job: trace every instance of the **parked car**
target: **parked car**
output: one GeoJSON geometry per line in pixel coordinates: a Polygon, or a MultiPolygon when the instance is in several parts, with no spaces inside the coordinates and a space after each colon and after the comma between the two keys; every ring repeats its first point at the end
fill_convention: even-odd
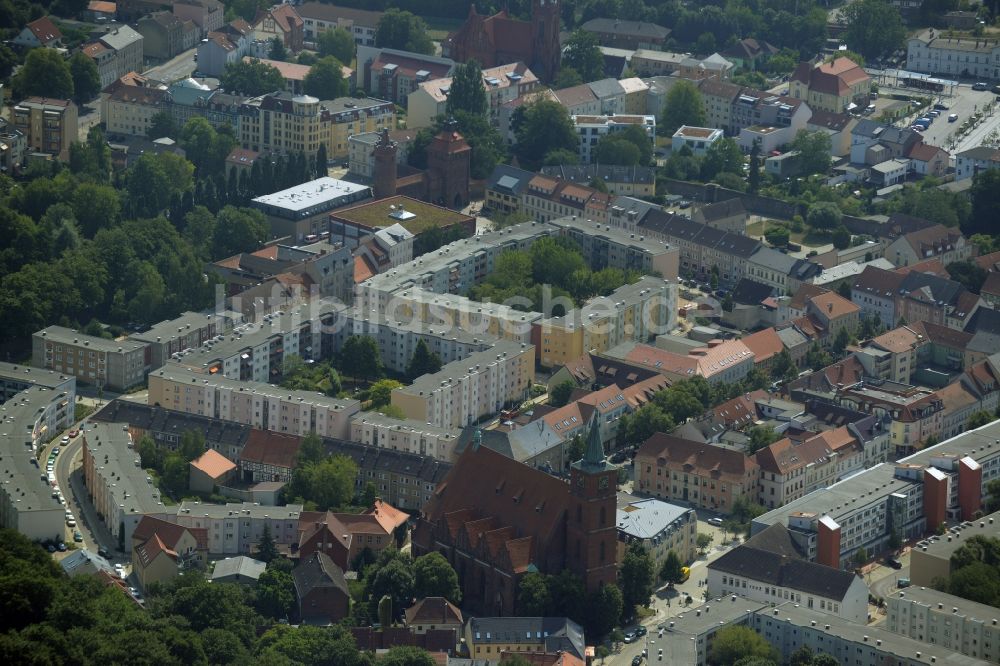
{"type": "Polygon", "coordinates": [[[897,583],[898,588],[902,588],[909,587],[911,583],[911,582],[909,578],[900,578],[897,583]]]}
{"type": "Polygon", "coordinates": [[[642,627],[641,625],[637,627],[636,632],[637,636],[640,637],[647,635],[647,630],[643,625],[642,627]]]}
{"type": "Polygon", "coordinates": [[[722,525],[723,521],[720,517],[714,517],[709,519],[706,522],[709,524],[717,527],[722,525]]]}
{"type": "Polygon", "coordinates": [[[102,547],[97,550],[99,556],[104,558],[106,559],[110,557],[110,553],[104,548],[102,547]]]}
{"type": "Polygon", "coordinates": [[[60,447],[55,447],[52,449],[52,453],[50,457],[54,457],[58,455],[60,451],[60,447]]]}
{"type": "Polygon", "coordinates": [[[61,552],[65,552],[67,549],[67,547],[65,543],[61,541],[59,541],[56,545],[57,550],[61,552]]]}
{"type": "Polygon", "coordinates": [[[70,440],[71,439],[67,436],[63,436],[60,441],[63,445],[68,444],[70,440]]]}
{"type": "Polygon", "coordinates": [[[948,121],[949,123],[956,122],[958,118],[958,114],[957,113],[953,113],[948,116],[948,121]]]}
{"type": "Polygon", "coordinates": [[[50,553],[54,553],[56,552],[56,548],[54,545],[50,544],[47,547],[47,551],[50,553]]]}
{"type": "Polygon", "coordinates": [[[894,558],[890,557],[885,559],[885,564],[893,569],[898,570],[902,568],[903,564],[894,558]]]}
{"type": "Polygon", "coordinates": [[[78,543],[82,543],[83,541],[83,537],[82,535],[79,531],[75,531],[73,535],[74,542],[78,543]]]}
{"type": "Polygon", "coordinates": [[[631,643],[635,641],[637,637],[635,631],[629,630],[624,633],[624,643],[631,643]]]}
{"type": "Polygon", "coordinates": [[[984,82],[977,82],[972,85],[972,90],[979,91],[984,91],[988,90],[988,85],[984,82]]]}
{"type": "Polygon", "coordinates": [[[67,526],[71,528],[77,527],[76,526],[76,520],[71,518],[66,521],[67,526]]]}
{"type": "Polygon", "coordinates": [[[73,429],[69,431],[68,436],[71,438],[75,438],[78,436],[79,432],[77,429],[73,429]]]}
{"type": "Polygon", "coordinates": [[[940,102],[935,104],[933,108],[936,110],[941,111],[947,111],[949,108],[947,104],[940,102]]]}
{"type": "Polygon", "coordinates": [[[637,654],[634,658],[633,656],[632,663],[631,661],[632,666],[641,666],[642,662],[642,657],[638,655],[637,654]]]}

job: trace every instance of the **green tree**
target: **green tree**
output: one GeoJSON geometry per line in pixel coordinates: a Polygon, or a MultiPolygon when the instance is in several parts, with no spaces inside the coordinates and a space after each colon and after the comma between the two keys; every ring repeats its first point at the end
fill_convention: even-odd
{"type": "Polygon", "coordinates": [[[762,425],[758,426],[753,426],[749,431],[749,441],[747,447],[747,455],[753,455],[758,451],[768,446],[778,440],[779,436],[771,426],[762,425]]]}
{"type": "Polygon", "coordinates": [[[517,598],[519,612],[526,616],[545,616],[552,604],[547,577],[543,574],[536,572],[530,572],[522,578],[518,587],[517,598]]]}
{"type": "Polygon", "coordinates": [[[764,235],[768,243],[775,247],[786,247],[790,239],[790,232],[787,227],[775,225],[768,229],[764,235]]]}
{"type": "Polygon", "coordinates": [[[378,22],[376,29],[375,40],[376,46],[380,48],[390,48],[430,55],[434,53],[434,46],[427,32],[428,28],[424,20],[407,11],[403,11],[395,8],[389,8],[382,16],[378,22]]]}
{"type": "Polygon", "coordinates": [[[716,634],[710,650],[709,662],[716,664],[733,664],[744,657],[759,657],[776,662],[780,659],[778,652],[762,637],[750,628],[742,625],[734,625],[719,630],[716,634]]]}
{"type": "Polygon", "coordinates": [[[737,174],[741,174],[744,163],[743,154],[736,141],[732,138],[726,137],[713,143],[706,152],[701,168],[703,180],[711,180],[721,173],[725,172],[737,174]]]}
{"type": "Polygon", "coordinates": [[[69,63],[56,49],[36,48],[28,51],[24,63],[12,80],[15,98],[34,96],[61,99],[69,99],[74,97],[74,81],[69,63]]]}
{"type": "Polygon", "coordinates": [[[322,100],[330,100],[345,96],[348,92],[348,83],[344,78],[341,64],[335,57],[328,56],[319,59],[310,69],[306,75],[303,84],[303,88],[306,94],[316,97],[322,100]]]}
{"type": "Polygon", "coordinates": [[[587,635],[598,637],[606,636],[620,620],[625,607],[622,592],[614,583],[603,585],[588,596],[586,607],[586,616],[585,631],[587,635]]]}
{"type": "Polygon", "coordinates": [[[307,464],[295,469],[288,490],[290,496],[312,503],[321,511],[330,510],[347,505],[354,496],[355,483],[357,476],[357,466],[352,459],[344,455],[335,455],[314,463],[307,464]]]}
{"type": "Polygon", "coordinates": [[[162,482],[168,491],[175,495],[185,492],[188,487],[188,463],[184,460],[182,456],[176,453],[171,453],[165,457],[163,465],[163,471],[161,477],[162,482]]]}
{"type": "Polygon", "coordinates": [[[888,56],[902,45],[907,32],[898,9],[884,0],[859,0],[845,7],[841,13],[845,26],[844,38],[849,49],[869,59],[878,59],[888,56]]]}
{"type": "Polygon", "coordinates": [[[213,257],[217,259],[232,256],[241,252],[249,252],[258,249],[267,239],[270,235],[270,229],[265,217],[261,212],[255,209],[226,206],[217,214],[213,237],[213,257]]]}
{"type": "Polygon", "coordinates": [[[185,431],[182,435],[177,451],[186,462],[193,461],[202,455],[207,449],[205,437],[201,431],[192,429],[185,431]]]}
{"type": "Polygon", "coordinates": [[[70,60],[69,66],[73,82],[74,100],[77,104],[81,105],[93,99],[99,93],[101,88],[98,70],[95,62],[81,51],[77,51],[70,60]]]}
{"type": "Polygon", "coordinates": [[[672,583],[679,583],[683,576],[682,570],[683,566],[676,552],[672,549],[668,551],[659,572],[659,577],[661,581],[672,583]]]}
{"type": "Polygon", "coordinates": [[[750,194],[757,194],[760,184],[760,141],[755,139],[751,147],[749,164],[748,187],[750,194]]]}
{"type": "Polygon", "coordinates": [[[988,424],[995,420],[994,415],[988,411],[984,410],[979,410],[971,415],[966,426],[966,430],[972,430],[988,424]]]}
{"type": "Polygon", "coordinates": [[[811,370],[816,371],[820,370],[832,364],[833,360],[830,354],[821,348],[818,342],[814,341],[807,353],[805,359],[805,363],[811,370]]]}
{"type": "Polygon", "coordinates": [[[849,230],[845,226],[841,225],[834,229],[831,235],[831,240],[834,247],[841,250],[849,248],[851,245],[852,237],[849,230]]]}
{"type": "Polygon", "coordinates": [[[652,559],[648,553],[639,542],[633,542],[627,549],[619,571],[618,582],[622,594],[625,613],[630,616],[634,613],[635,605],[647,606],[653,591],[654,575],[654,567],[652,559]]]}
{"type": "Polygon", "coordinates": [[[640,153],[638,148],[632,143],[620,137],[616,134],[609,134],[600,139],[596,147],[595,158],[598,163],[603,164],[630,166],[637,166],[640,162],[640,153]]]}
{"type": "Polygon", "coordinates": [[[282,39],[276,36],[271,39],[268,54],[268,58],[277,61],[287,61],[288,57],[288,52],[282,39]]]}
{"type": "Polygon", "coordinates": [[[379,407],[390,404],[391,398],[392,390],[404,386],[401,382],[390,379],[380,379],[373,384],[368,390],[368,396],[372,403],[373,407],[379,407]]]}
{"type": "Polygon", "coordinates": [[[585,451],[585,442],[583,438],[580,434],[576,434],[571,440],[567,448],[567,459],[570,461],[574,461],[581,460],[585,451]]]}
{"type": "Polygon", "coordinates": [[[798,131],[791,145],[791,149],[799,151],[798,163],[803,174],[826,174],[830,168],[832,144],[829,134],[821,131],[810,131],[802,129],[798,131]]]}
{"type": "Polygon", "coordinates": [[[301,439],[299,450],[296,459],[296,467],[302,467],[312,463],[318,463],[326,457],[326,452],[322,440],[319,435],[314,432],[311,432],[301,439]]]}
{"type": "Polygon", "coordinates": [[[868,561],[869,557],[867,550],[863,547],[859,547],[855,552],[853,557],[853,561],[856,567],[860,567],[864,565],[868,561]]]}
{"type": "Polygon", "coordinates": [[[640,444],[657,432],[668,433],[674,429],[675,425],[674,419],[655,403],[648,403],[637,410],[632,414],[623,416],[620,421],[619,428],[619,435],[622,444],[631,445],[640,444]]]}
{"type": "Polygon", "coordinates": [[[984,169],[974,175],[970,194],[972,201],[972,212],[967,223],[962,225],[962,230],[965,235],[981,234],[991,234],[995,232],[995,228],[990,221],[1000,219],[1000,170],[994,169],[984,169]]]}
{"type": "Polygon", "coordinates": [[[474,60],[469,61],[456,67],[452,75],[452,80],[447,99],[447,111],[448,115],[454,115],[456,111],[463,111],[467,113],[482,115],[486,114],[488,110],[488,105],[482,72],[479,63],[474,60]]]}
{"type": "Polygon", "coordinates": [[[382,564],[383,559],[380,554],[379,561],[369,567],[366,577],[368,581],[367,590],[372,600],[378,600],[387,595],[391,598],[393,617],[399,617],[404,609],[409,606],[413,597],[414,583],[413,563],[408,556],[398,555],[382,564]]]}
{"type": "Polygon", "coordinates": [[[692,82],[685,80],[679,80],[670,89],[665,98],[663,112],[659,128],[661,134],[665,136],[672,136],[681,125],[696,126],[704,126],[706,121],[705,110],[700,92],[692,82]]]}
{"type": "Polygon", "coordinates": [[[356,42],[348,31],[342,28],[334,28],[321,32],[317,38],[317,47],[321,57],[332,56],[342,63],[350,64],[354,59],[356,51],[356,42]]]}
{"type": "Polygon", "coordinates": [[[549,392],[549,404],[555,407],[561,407],[567,404],[572,393],[576,386],[574,381],[567,379],[555,385],[549,392]]]}
{"type": "Polygon", "coordinates": [[[553,84],[553,89],[560,90],[577,86],[584,83],[583,79],[578,71],[571,67],[561,65],[559,71],[553,84]]]}
{"type": "Polygon", "coordinates": [[[839,356],[843,354],[846,348],[851,343],[851,334],[847,327],[842,327],[837,333],[831,348],[833,352],[839,356]]]}
{"type": "Polygon", "coordinates": [[[150,127],[147,133],[147,137],[152,140],[164,137],[173,137],[177,135],[177,127],[170,113],[166,111],[159,111],[151,117],[150,127]]]}
{"type": "Polygon", "coordinates": [[[279,557],[279,553],[271,534],[269,525],[265,523],[264,528],[257,546],[255,558],[267,564],[279,557]]]}
{"type": "Polygon", "coordinates": [[[457,574],[450,564],[440,553],[433,552],[416,558],[413,565],[414,581],[413,590],[415,598],[436,597],[443,597],[455,604],[461,603],[461,593],[457,574]]]}
{"type": "Polygon", "coordinates": [[[704,554],[713,541],[713,537],[709,534],[705,533],[698,533],[696,539],[696,545],[700,553],[704,554]]]}
{"type": "Polygon", "coordinates": [[[577,72],[585,83],[598,80],[604,77],[604,61],[596,34],[582,30],[576,30],[569,37],[565,43],[561,62],[561,66],[571,68],[577,72]]]}
{"type": "Polygon", "coordinates": [[[174,198],[192,189],[194,166],[186,160],[172,153],[144,153],[126,173],[125,179],[130,215],[137,217],[154,217],[166,209],[174,198]]]}
{"type": "Polygon", "coordinates": [[[265,617],[276,619],[283,619],[288,617],[294,605],[296,597],[293,577],[287,572],[269,568],[260,575],[254,591],[255,595],[255,607],[259,613],[265,617]]]}
{"type": "Polygon", "coordinates": [[[979,293],[988,275],[986,271],[974,262],[969,260],[960,261],[949,263],[946,268],[951,279],[961,283],[965,288],[974,293],[979,293]]]}
{"type": "Polygon", "coordinates": [[[256,96],[283,90],[285,86],[284,78],[276,68],[257,59],[246,61],[240,60],[226,65],[219,83],[223,89],[230,92],[236,92],[249,96],[256,96]]]}
{"type": "Polygon", "coordinates": [[[987,496],[986,503],[987,511],[991,513],[1000,509],[1000,479],[995,479],[987,482],[986,489],[987,496]]]}
{"type": "Polygon", "coordinates": [[[382,363],[379,349],[375,340],[369,336],[359,336],[355,335],[347,338],[341,353],[341,367],[343,372],[352,377],[367,382],[374,377],[378,377],[382,371],[382,363]]]}
{"type": "Polygon", "coordinates": [[[515,152],[523,168],[536,170],[545,157],[554,151],[566,151],[576,155],[579,149],[578,137],[566,108],[557,102],[546,100],[539,100],[526,106],[522,119],[516,131],[516,142],[515,152]]]}
{"type": "Polygon", "coordinates": [[[840,226],[842,222],[842,213],[836,203],[825,201],[820,201],[809,205],[806,220],[807,224],[814,229],[821,230],[833,230],[840,226]]]}
{"type": "Polygon", "coordinates": [[[437,663],[427,651],[413,646],[395,646],[378,656],[375,661],[375,666],[433,666],[437,663]]]}
{"type": "Polygon", "coordinates": [[[121,210],[121,203],[118,190],[110,186],[91,183],[81,183],[74,193],[72,203],[74,215],[85,237],[93,237],[101,228],[115,226],[119,222],[121,210]]]}
{"type": "Polygon", "coordinates": [[[414,349],[414,353],[407,366],[406,375],[411,381],[425,374],[433,374],[441,370],[442,364],[442,359],[436,352],[432,352],[422,337],[414,349]]]}

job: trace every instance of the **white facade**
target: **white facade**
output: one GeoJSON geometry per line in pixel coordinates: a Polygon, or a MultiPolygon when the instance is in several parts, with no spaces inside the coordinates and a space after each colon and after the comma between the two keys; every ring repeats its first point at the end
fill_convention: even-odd
{"type": "Polygon", "coordinates": [[[1000,662],[1000,626],[994,621],[997,614],[996,608],[924,587],[915,587],[894,592],[887,600],[888,612],[885,628],[897,634],[959,652],[974,658],[987,660],[995,663],[1000,662]]]}
{"type": "Polygon", "coordinates": [[[906,69],[917,72],[967,78],[994,79],[1000,78],[1000,44],[996,41],[971,36],[953,37],[946,37],[933,30],[908,40],[906,69]]]}
{"type": "Polygon", "coordinates": [[[459,440],[461,430],[438,428],[416,420],[401,420],[385,416],[375,412],[367,412],[353,416],[351,423],[351,440],[367,445],[387,449],[403,451],[452,463],[455,457],[455,447],[459,440]]]}
{"type": "Polygon", "coordinates": [[[972,178],[979,172],[1000,167],[1000,151],[983,146],[956,153],[956,160],[955,181],[972,178]]]}
{"type": "Polygon", "coordinates": [[[621,115],[599,116],[585,116],[577,115],[572,118],[579,140],[579,154],[581,163],[587,164],[591,163],[593,151],[601,138],[609,134],[624,130],[629,127],[635,125],[642,127],[652,142],[655,138],[656,118],[651,115],[621,115]]]}
{"type": "Polygon", "coordinates": [[[270,507],[247,503],[230,503],[225,505],[203,504],[196,502],[182,502],[174,514],[163,519],[187,528],[206,528],[208,533],[208,552],[213,555],[250,555],[263,535],[265,525],[269,528],[272,539],[278,545],[290,545],[297,542],[299,516],[303,509],[302,505],[290,505],[279,507],[270,507]]]}
{"type": "MultiPolygon", "coordinates": [[[[534,90],[538,85],[537,77],[523,63],[512,63],[482,70],[483,87],[486,93],[489,117],[493,124],[497,123],[500,106],[534,90]]],[[[416,89],[407,96],[407,129],[415,129],[432,126],[436,117],[446,113],[448,95],[453,79],[448,77],[424,82],[417,85],[416,89]]]]}
{"type": "Polygon", "coordinates": [[[685,126],[680,127],[673,135],[671,146],[674,153],[678,152],[686,146],[696,156],[703,156],[712,145],[723,137],[724,133],[722,129],[685,126]]]}

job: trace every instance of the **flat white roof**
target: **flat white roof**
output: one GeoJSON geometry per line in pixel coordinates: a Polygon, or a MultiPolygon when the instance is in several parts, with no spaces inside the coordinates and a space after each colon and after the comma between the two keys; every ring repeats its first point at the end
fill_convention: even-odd
{"type": "Polygon", "coordinates": [[[369,189],[367,186],[327,177],[323,177],[277,192],[255,198],[253,202],[293,211],[300,211],[325,202],[340,196],[355,194],[369,189]]]}

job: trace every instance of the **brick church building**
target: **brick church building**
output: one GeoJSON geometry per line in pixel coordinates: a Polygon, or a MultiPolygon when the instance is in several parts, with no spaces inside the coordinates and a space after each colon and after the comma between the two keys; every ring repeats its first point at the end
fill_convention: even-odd
{"type": "Polygon", "coordinates": [[[561,52],[559,40],[560,14],[559,0],[532,0],[531,21],[523,21],[510,17],[505,9],[490,17],[478,14],[474,4],[470,6],[469,15],[465,23],[442,43],[443,54],[459,63],[475,59],[484,69],[516,62],[524,62],[541,81],[551,83],[558,73],[561,52]]]}
{"type": "Polygon", "coordinates": [[[404,165],[398,165],[396,160],[397,146],[389,137],[388,130],[384,129],[373,150],[374,165],[373,178],[373,192],[376,200],[397,195],[404,195],[448,208],[460,209],[470,202],[469,188],[471,163],[471,148],[455,127],[454,121],[450,121],[432,140],[427,147],[427,169],[421,170],[404,165]]]}
{"type": "Polygon", "coordinates": [[[467,448],[424,506],[411,537],[414,557],[436,551],[448,559],[458,574],[465,610],[485,615],[506,616],[516,614],[518,586],[522,577],[530,571],[556,575],[566,568],[581,578],[589,592],[616,581],[616,492],[617,470],[606,463],[596,419],[591,425],[584,457],[572,465],[569,483],[479,445],[480,436],[467,448]]]}

